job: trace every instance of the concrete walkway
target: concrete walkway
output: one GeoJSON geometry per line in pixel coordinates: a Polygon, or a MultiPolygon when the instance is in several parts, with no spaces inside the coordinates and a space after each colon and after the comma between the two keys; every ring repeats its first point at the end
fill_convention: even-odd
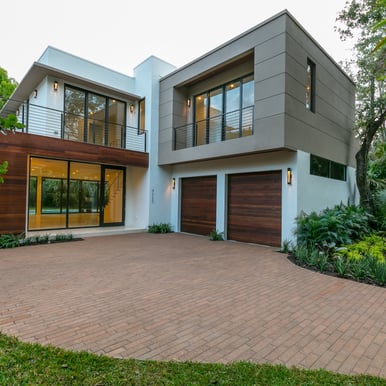
{"type": "Polygon", "coordinates": [[[307,368],[323,368],[337,372],[352,374],[364,373],[386,377],[386,289],[319,274],[295,266],[282,254],[271,248],[232,242],[212,242],[205,237],[174,233],[162,235],[144,233],[90,238],[76,242],[26,247],[0,251],[0,331],[28,342],[38,342],[75,350],[82,350],[122,358],[211,362],[228,362],[241,360],[276,363],[307,368]]]}

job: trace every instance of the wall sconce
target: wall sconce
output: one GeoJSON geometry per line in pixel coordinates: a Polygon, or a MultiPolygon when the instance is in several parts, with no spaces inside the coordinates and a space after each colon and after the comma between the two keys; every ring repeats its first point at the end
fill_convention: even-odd
{"type": "Polygon", "coordinates": [[[36,89],[34,89],[33,93],[33,97],[36,98],[37,98],[38,94],[38,90],[36,89]]]}
{"type": "Polygon", "coordinates": [[[132,104],[131,103],[129,107],[130,113],[134,113],[134,105],[132,104]]]}
{"type": "Polygon", "coordinates": [[[53,85],[53,89],[55,92],[59,90],[58,89],[59,85],[57,81],[54,81],[53,85]]]}
{"type": "Polygon", "coordinates": [[[176,184],[176,180],[173,176],[172,181],[172,188],[174,191],[176,184]]]}
{"type": "Polygon", "coordinates": [[[191,103],[191,98],[188,98],[187,101],[187,107],[189,107],[190,109],[191,103]]]}
{"type": "Polygon", "coordinates": [[[290,185],[292,184],[292,172],[291,168],[287,168],[287,184],[290,185]]]}

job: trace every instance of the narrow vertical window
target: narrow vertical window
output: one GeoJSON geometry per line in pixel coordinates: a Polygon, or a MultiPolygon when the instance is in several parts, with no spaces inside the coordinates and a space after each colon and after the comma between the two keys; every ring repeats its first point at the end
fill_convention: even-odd
{"type": "Polygon", "coordinates": [[[309,59],[307,59],[307,67],[306,88],[306,109],[310,111],[315,112],[315,64],[309,59]]]}
{"type": "Polygon", "coordinates": [[[142,134],[145,132],[145,99],[143,99],[139,101],[139,113],[138,117],[139,121],[138,128],[139,126],[139,133],[142,134]]]}

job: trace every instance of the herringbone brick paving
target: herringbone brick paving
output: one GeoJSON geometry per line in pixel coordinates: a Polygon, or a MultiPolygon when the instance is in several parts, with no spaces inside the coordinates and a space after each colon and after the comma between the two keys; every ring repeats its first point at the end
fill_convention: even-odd
{"type": "Polygon", "coordinates": [[[24,341],[50,344],[73,350],[81,350],[123,358],[212,362],[226,362],[242,360],[275,363],[308,368],[320,368],[348,374],[366,373],[386,378],[386,289],[328,276],[297,267],[287,260],[286,256],[271,248],[234,242],[213,242],[204,237],[177,233],[162,235],[144,233],[115,236],[92,237],[76,242],[26,247],[0,251],[0,332],[18,337],[24,341]]]}

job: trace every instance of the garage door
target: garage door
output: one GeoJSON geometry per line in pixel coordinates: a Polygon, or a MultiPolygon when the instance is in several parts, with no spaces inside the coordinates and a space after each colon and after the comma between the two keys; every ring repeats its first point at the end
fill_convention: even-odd
{"type": "Polygon", "coordinates": [[[181,224],[180,228],[182,232],[186,232],[205,235],[209,235],[212,230],[216,229],[216,186],[217,184],[215,176],[202,177],[186,178],[182,179],[181,187],[182,191],[181,202],[181,224]]]}
{"type": "Polygon", "coordinates": [[[281,196],[282,184],[281,171],[274,171],[272,172],[238,174],[228,175],[228,220],[227,239],[232,240],[276,246],[281,246],[281,196]]]}

